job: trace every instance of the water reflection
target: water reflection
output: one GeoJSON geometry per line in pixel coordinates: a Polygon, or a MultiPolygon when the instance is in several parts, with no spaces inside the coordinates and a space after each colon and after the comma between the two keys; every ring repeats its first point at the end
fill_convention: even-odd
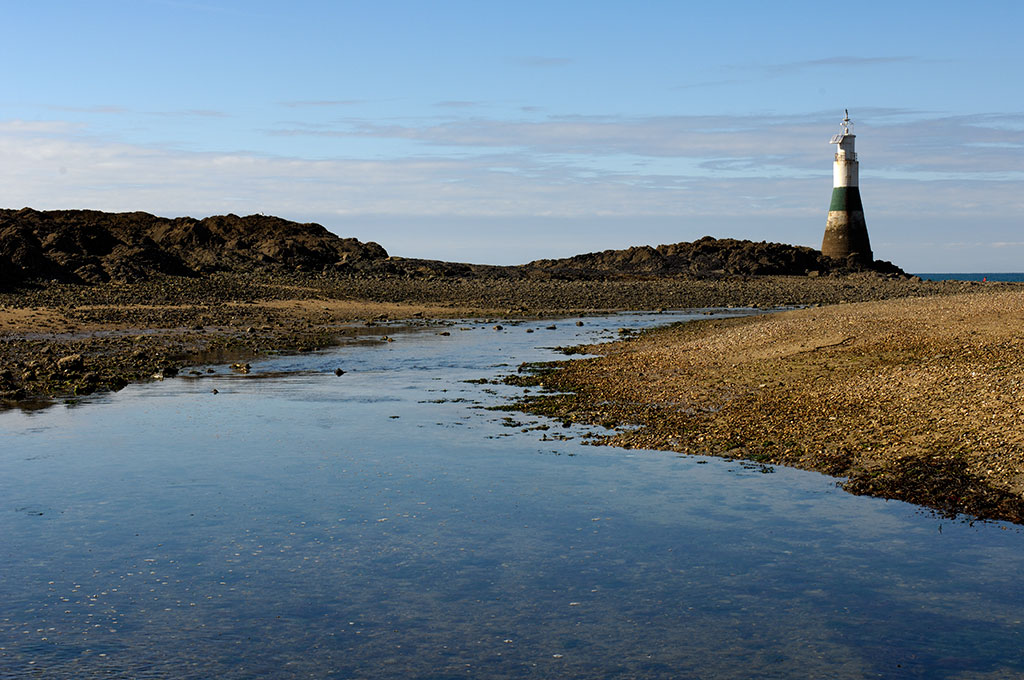
{"type": "Polygon", "coordinates": [[[511,371],[521,362],[553,358],[543,347],[616,336],[616,329],[666,321],[666,316],[639,315],[602,319],[516,325],[459,324],[442,337],[432,328],[381,342],[256,363],[247,377],[218,366],[210,376],[171,380],[86,400],[76,409],[0,414],[0,566],[0,677],[594,677],[1004,677],[1020,674],[1022,592],[1017,577],[1024,565],[1021,534],[1005,525],[944,523],[905,504],[846,496],[825,476],[777,468],[771,476],[734,462],[581,446],[582,427],[529,430],[542,421],[479,409],[518,392],[505,386],[467,382],[511,371]]]}

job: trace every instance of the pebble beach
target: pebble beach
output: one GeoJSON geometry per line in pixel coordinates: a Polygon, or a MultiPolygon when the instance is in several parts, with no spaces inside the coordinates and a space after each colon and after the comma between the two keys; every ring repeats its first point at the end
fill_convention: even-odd
{"type": "Polygon", "coordinates": [[[768,466],[779,464],[835,475],[847,491],[913,502],[944,513],[1024,523],[1024,287],[995,286],[957,295],[906,298],[810,308],[741,318],[700,322],[648,332],[635,339],[578,349],[601,357],[569,362],[525,380],[556,391],[529,398],[521,408],[568,421],[639,427],[611,432],[596,443],[752,460],[768,466]]]}

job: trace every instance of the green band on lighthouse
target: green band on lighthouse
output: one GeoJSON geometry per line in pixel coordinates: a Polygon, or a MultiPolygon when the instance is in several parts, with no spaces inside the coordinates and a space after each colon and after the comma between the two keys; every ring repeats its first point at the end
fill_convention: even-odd
{"type": "Polygon", "coordinates": [[[859,187],[855,186],[849,187],[834,187],[833,189],[829,211],[863,211],[859,187]]]}
{"type": "Polygon", "coordinates": [[[824,256],[844,261],[848,264],[871,265],[873,256],[865,222],[860,192],[858,186],[859,167],[854,146],[855,137],[850,131],[849,113],[842,121],[840,133],[833,136],[830,143],[838,145],[833,161],[833,190],[821,250],[824,256]]]}

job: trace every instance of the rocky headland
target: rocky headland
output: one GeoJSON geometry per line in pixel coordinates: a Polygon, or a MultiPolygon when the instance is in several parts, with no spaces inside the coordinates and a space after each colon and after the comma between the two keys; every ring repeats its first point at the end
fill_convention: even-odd
{"type": "Polygon", "coordinates": [[[380,245],[337,236],[319,224],[299,223],[262,215],[239,217],[235,215],[215,216],[199,220],[187,217],[168,219],[142,212],[116,213],[82,210],[38,211],[27,208],[20,210],[0,210],[0,284],[10,285],[37,282],[92,283],[145,281],[158,275],[193,276],[221,271],[243,272],[276,267],[306,271],[330,268],[357,270],[388,257],[380,245]]]}
{"type": "Polygon", "coordinates": [[[266,215],[162,218],[144,212],[112,213],[84,210],[38,211],[27,208],[19,210],[0,209],[0,284],[8,287],[36,283],[138,283],[160,276],[196,277],[215,273],[254,274],[289,274],[295,272],[327,275],[564,280],[630,279],[660,277],[713,279],[735,276],[795,276],[844,275],[867,272],[889,276],[903,276],[903,272],[891,263],[878,261],[867,267],[830,258],[811,248],[772,243],[705,237],[696,241],[583,254],[568,258],[539,260],[518,266],[498,266],[391,257],[380,244],[339,237],[317,223],[298,223],[266,215]]]}

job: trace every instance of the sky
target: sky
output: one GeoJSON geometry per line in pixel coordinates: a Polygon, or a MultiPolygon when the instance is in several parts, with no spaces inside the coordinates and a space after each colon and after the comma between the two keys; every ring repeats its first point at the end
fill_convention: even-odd
{"type": "Polygon", "coordinates": [[[391,255],[506,265],[613,248],[691,241],[706,235],[820,247],[831,193],[834,146],[828,144],[848,108],[857,136],[861,192],[874,255],[913,272],[1024,272],[1024,59],[1022,2],[740,2],[515,0],[234,1],[224,0],[0,0],[4,36],[0,51],[0,207],[150,212],[164,217],[260,213],[322,224],[339,235],[380,243],[391,255]]]}

